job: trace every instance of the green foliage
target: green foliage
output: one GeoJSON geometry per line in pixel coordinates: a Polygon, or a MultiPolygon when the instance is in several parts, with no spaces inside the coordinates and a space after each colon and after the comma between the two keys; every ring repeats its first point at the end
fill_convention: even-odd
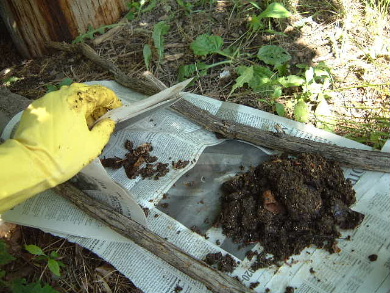
{"type": "Polygon", "coordinates": [[[23,78],[21,78],[14,76],[12,76],[8,78],[3,80],[3,85],[7,87],[11,86],[14,83],[20,80],[23,80],[23,78]]]}
{"type": "Polygon", "coordinates": [[[287,18],[291,16],[291,14],[281,3],[275,2],[270,4],[269,4],[267,8],[257,16],[260,18],[287,18]]]}
{"type": "Polygon", "coordinates": [[[177,4],[181,7],[187,12],[185,13],[191,13],[193,9],[194,5],[194,4],[189,1],[183,0],[176,0],[177,4]]]}
{"type": "Polygon", "coordinates": [[[294,108],[294,114],[295,120],[299,121],[300,122],[308,122],[310,117],[310,111],[309,106],[303,99],[299,99],[297,103],[294,108]]]}
{"type": "Polygon", "coordinates": [[[248,84],[253,78],[254,74],[254,70],[253,66],[248,66],[250,67],[245,66],[241,66],[237,68],[237,71],[239,75],[237,79],[236,78],[236,82],[233,86],[231,92],[234,92],[237,88],[241,87],[245,84],[248,84]]]}
{"type": "Polygon", "coordinates": [[[59,84],[55,85],[46,85],[47,89],[47,93],[58,90],[63,86],[70,86],[74,81],[70,78],[64,78],[59,84]]]}
{"type": "Polygon", "coordinates": [[[150,70],[150,65],[152,58],[152,52],[151,47],[147,44],[145,44],[143,48],[143,56],[146,68],[148,69],[146,70],[150,70]]]}
{"type": "MultiPolygon", "coordinates": [[[[229,64],[237,76],[230,92],[231,95],[241,88],[249,88],[252,92],[257,93],[261,96],[261,100],[271,106],[279,116],[293,116],[297,121],[308,122],[311,117],[318,119],[318,126],[331,131],[331,112],[326,100],[327,96],[325,92],[329,89],[331,82],[330,70],[323,64],[314,67],[307,65],[298,65],[293,75],[289,63],[292,57],[288,51],[277,45],[265,45],[260,47],[256,54],[246,52],[241,45],[242,40],[238,40],[228,47],[221,36],[209,34],[201,34],[189,45],[195,56],[202,57],[201,61],[179,67],[179,81],[190,77],[207,75],[209,69],[219,66],[229,64]],[[222,61],[207,64],[206,57],[220,58],[225,57],[222,61]],[[283,98],[285,103],[280,103],[283,98]]],[[[247,33],[248,40],[260,29],[265,32],[278,33],[271,30],[269,19],[289,18],[291,14],[281,3],[275,2],[270,4],[262,11],[258,2],[250,1],[251,9],[261,10],[257,15],[251,15],[251,29],[247,33]]],[[[186,5],[183,1],[177,1],[180,7],[186,5]]]]}
{"type": "Polygon", "coordinates": [[[127,5],[129,9],[128,13],[126,14],[126,18],[129,20],[133,20],[141,14],[144,13],[151,11],[157,6],[157,0],[153,0],[147,5],[146,5],[148,1],[142,0],[140,1],[130,1],[127,5]]]}
{"type": "MultiPolygon", "coordinates": [[[[10,280],[6,278],[7,272],[6,270],[2,269],[3,266],[10,263],[17,259],[9,253],[8,248],[4,240],[0,239],[0,287],[4,288],[8,288],[12,293],[60,293],[47,284],[42,285],[39,281],[35,282],[27,283],[26,279],[19,278],[10,280]]],[[[60,256],[56,252],[52,252],[48,257],[41,248],[35,245],[26,245],[25,247],[27,251],[34,255],[38,257],[46,257],[48,260],[48,266],[50,270],[58,276],[59,276],[59,267],[64,265],[56,259],[60,256]]]]}
{"type": "Polygon", "coordinates": [[[217,54],[221,53],[221,49],[224,43],[224,40],[219,36],[206,34],[202,34],[197,37],[196,40],[191,43],[190,47],[193,51],[195,55],[201,56],[205,56],[211,54],[217,53],[217,54]]]}
{"type": "Polygon", "coordinates": [[[170,26],[169,24],[164,21],[159,21],[154,27],[153,34],[152,32],[152,37],[154,44],[155,48],[156,47],[159,58],[159,62],[161,62],[164,57],[164,36],[169,32],[170,26]]]}
{"type": "Polygon", "coordinates": [[[273,45],[265,45],[267,46],[262,46],[259,50],[257,54],[258,59],[259,59],[265,63],[270,65],[274,65],[276,67],[287,62],[291,59],[291,56],[286,50],[279,46],[273,45]]]}
{"type": "Polygon", "coordinates": [[[94,29],[90,24],[88,27],[88,31],[83,34],[82,34],[75,38],[72,42],[73,44],[80,43],[84,42],[89,39],[91,40],[95,38],[97,34],[100,35],[100,34],[104,34],[106,30],[119,26],[124,25],[120,23],[116,23],[114,24],[108,25],[104,25],[96,29],[94,29]]]}
{"type": "Polygon", "coordinates": [[[5,265],[11,262],[16,259],[8,252],[8,247],[4,240],[0,239],[0,266],[5,265]]]}
{"type": "MultiPolygon", "coordinates": [[[[263,31],[267,28],[266,24],[265,19],[274,18],[287,18],[291,16],[291,14],[281,3],[275,2],[270,4],[269,4],[264,11],[257,15],[251,15],[249,26],[253,32],[261,30],[263,31]]],[[[272,30],[270,26],[268,26],[268,32],[276,33],[276,32],[272,30]]],[[[259,9],[261,8],[256,4],[255,6],[253,2],[251,2],[253,6],[254,6],[259,9]]]]}
{"type": "Polygon", "coordinates": [[[16,279],[8,286],[11,290],[14,293],[59,293],[57,290],[53,289],[50,285],[46,284],[42,286],[40,282],[35,282],[29,283],[24,279],[16,279]]]}
{"type": "Polygon", "coordinates": [[[35,245],[25,245],[25,249],[30,253],[38,257],[37,260],[42,260],[46,261],[49,269],[54,275],[58,276],[62,275],[60,273],[60,267],[66,266],[62,263],[62,262],[58,260],[60,256],[59,256],[57,252],[53,251],[48,255],[39,247],[35,245]]]}
{"type": "Polygon", "coordinates": [[[41,248],[35,245],[25,245],[25,249],[31,254],[38,256],[45,255],[45,254],[41,248]]]}

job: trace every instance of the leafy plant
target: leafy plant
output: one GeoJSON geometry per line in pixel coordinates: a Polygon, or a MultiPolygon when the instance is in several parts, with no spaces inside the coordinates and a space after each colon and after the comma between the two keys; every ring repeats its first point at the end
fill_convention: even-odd
{"type": "Polygon", "coordinates": [[[210,54],[219,54],[224,55],[224,52],[220,51],[224,43],[224,40],[219,36],[206,34],[202,34],[197,37],[196,40],[191,43],[190,47],[193,51],[195,55],[202,56],[206,56],[210,54]]]}
{"type": "Polygon", "coordinates": [[[3,80],[3,85],[7,87],[11,86],[14,83],[20,80],[23,80],[23,78],[21,78],[14,76],[12,76],[8,78],[3,80]]]}
{"type": "Polygon", "coordinates": [[[159,21],[154,27],[152,35],[152,38],[159,57],[159,62],[161,62],[164,57],[164,36],[169,32],[170,26],[169,24],[164,21],[159,21]]]}
{"type": "Polygon", "coordinates": [[[66,266],[60,261],[59,260],[60,256],[57,252],[53,251],[48,255],[39,247],[35,245],[25,245],[25,249],[30,253],[36,256],[36,260],[43,260],[46,262],[49,269],[54,275],[58,276],[62,275],[60,273],[60,267],[66,266]]]}
{"type": "Polygon", "coordinates": [[[153,0],[147,5],[146,5],[148,1],[144,0],[140,0],[142,1],[132,1],[127,4],[127,5],[129,9],[128,14],[127,12],[126,17],[128,20],[132,20],[134,19],[141,14],[144,13],[148,12],[154,9],[157,5],[157,0],[153,0]]]}
{"type": "Polygon", "coordinates": [[[258,59],[259,59],[265,63],[270,65],[274,65],[275,68],[287,62],[291,59],[291,56],[286,50],[279,46],[273,45],[265,45],[267,46],[262,46],[259,50],[257,54],[258,59]]]}
{"type": "MultiPolygon", "coordinates": [[[[4,288],[8,288],[12,293],[60,293],[47,284],[42,285],[40,281],[28,283],[25,279],[21,278],[10,280],[6,280],[7,271],[3,269],[3,265],[4,266],[17,259],[9,253],[8,248],[4,240],[0,239],[0,286],[4,288]]],[[[36,252],[40,252],[35,248],[31,248],[36,252]]]]}
{"type": "Polygon", "coordinates": [[[145,44],[143,48],[143,56],[146,68],[148,69],[146,70],[150,70],[150,65],[152,58],[152,52],[151,47],[147,44],[145,44]]]}
{"type": "MultiPolygon", "coordinates": [[[[287,18],[291,16],[291,14],[281,3],[275,2],[270,4],[269,4],[264,11],[257,15],[252,15],[251,18],[249,25],[252,31],[265,30],[266,26],[265,19],[274,18],[287,18]]],[[[274,33],[276,32],[271,29],[270,25],[268,25],[268,32],[270,32],[274,33]]],[[[256,5],[253,5],[257,8],[260,8],[256,5]]]]}
{"type": "Polygon", "coordinates": [[[46,86],[47,88],[47,93],[58,90],[63,86],[67,86],[71,85],[74,81],[70,78],[64,78],[59,84],[55,85],[51,85],[51,84],[46,86]]]}

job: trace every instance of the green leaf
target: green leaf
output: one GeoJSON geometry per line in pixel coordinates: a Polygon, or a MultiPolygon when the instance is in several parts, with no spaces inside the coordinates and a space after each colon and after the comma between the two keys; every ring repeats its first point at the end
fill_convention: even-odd
{"type": "Polygon", "coordinates": [[[249,23],[249,27],[253,30],[251,31],[256,31],[265,27],[263,23],[259,17],[254,15],[252,15],[250,20],[249,23]]]}
{"type": "Polygon", "coordinates": [[[45,255],[45,254],[41,248],[35,245],[25,245],[25,249],[30,253],[34,255],[45,255]]]}
{"type": "Polygon", "coordinates": [[[309,121],[309,117],[310,111],[308,106],[305,101],[301,100],[299,100],[297,104],[296,104],[294,108],[294,112],[295,120],[299,121],[300,122],[305,122],[305,123],[309,121]]]}
{"type": "Polygon", "coordinates": [[[145,44],[143,48],[143,56],[145,64],[145,65],[148,71],[150,69],[150,65],[152,57],[152,53],[151,48],[148,44],[145,44]]]}
{"type": "Polygon", "coordinates": [[[58,276],[62,275],[60,273],[60,266],[58,262],[54,259],[49,259],[48,262],[48,266],[50,270],[54,275],[58,276]]]}
{"type": "Polygon", "coordinates": [[[57,253],[59,252],[53,251],[49,254],[49,257],[55,259],[60,257],[61,256],[57,253]]]}
{"type": "Polygon", "coordinates": [[[47,94],[48,93],[58,90],[57,86],[53,85],[46,85],[47,90],[47,94]]]}
{"type": "Polygon", "coordinates": [[[152,11],[153,9],[157,7],[158,1],[156,0],[152,0],[150,4],[144,8],[142,8],[141,12],[144,13],[152,11]]]}
{"type": "Polygon", "coordinates": [[[152,35],[153,41],[158,53],[159,58],[160,62],[163,59],[164,55],[164,37],[169,31],[170,27],[165,21],[161,21],[155,25],[154,28],[152,35]]]}
{"type": "Polygon", "coordinates": [[[281,3],[275,2],[270,4],[269,4],[267,8],[258,16],[261,18],[286,18],[291,16],[291,14],[281,3]]]}
{"type": "Polygon", "coordinates": [[[286,88],[300,86],[304,84],[306,80],[296,75],[289,75],[284,77],[278,78],[279,85],[280,84],[286,88]]]}
{"type": "Polygon", "coordinates": [[[284,105],[280,103],[277,102],[275,105],[275,109],[278,115],[284,117],[285,117],[286,112],[285,109],[284,105]]]}
{"type": "Polygon", "coordinates": [[[273,81],[271,80],[275,73],[272,71],[267,67],[257,65],[253,65],[253,78],[249,81],[248,85],[255,91],[259,91],[264,88],[264,86],[268,85],[273,81]]]}
{"type": "Polygon", "coordinates": [[[199,76],[204,76],[207,74],[207,70],[209,67],[210,66],[202,62],[198,62],[194,64],[192,64],[181,66],[179,68],[178,77],[179,81],[182,81],[186,79],[187,78],[192,77],[196,74],[194,73],[198,73],[199,76]]]}
{"type": "Polygon", "coordinates": [[[66,86],[70,86],[74,81],[70,78],[66,78],[64,79],[59,83],[59,87],[66,86]]]}
{"type": "Polygon", "coordinates": [[[11,286],[10,286],[13,293],[59,293],[59,292],[51,287],[51,286],[47,284],[42,287],[42,285],[38,282],[34,283],[27,283],[25,279],[17,279],[12,282],[11,286]]]}
{"type": "Polygon", "coordinates": [[[224,42],[222,38],[219,36],[206,34],[202,34],[197,37],[195,41],[192,42],[190,46],[193,51],[195,55],[202,56],[207,56],[205,55],[216,53],[221,50],[222,47],[224,42]]]}
{"type": "Polygon", "coordinates": [[[274,91],[272,95],[273,98],[277,98],[281,97],[282,93],[282,87],[278,86],[276,86],[275,88],[274,86],[274,91]]]}
{"type": "Polygon", "coordinates": [[[291,59],[291,56],[286,50],[279,46],[273,45],[267,45],[260,48],[257,54],[258,59],[259,59],[265,63],[271,65],[277,66],[287,62],[291,59]]]}
{"type": "Polygon", "coordinates": [[[0,265],[5,265],[16,259],[8,252],[8,247],[4,240],[0,239],[0,265]]]}
{"type": "Polygon", "coordinates": [[[249,83],[253,77],[254,69],[253,71],[253,66],[248,66],[250,67],[245,66],[241,66],[237,68],[237,72],[239,73],[239,77],[236,79],[236,83],[234,84],[232,88],[231,93],[235,91],[237,88],[242,87],[245,83],[249,83]]]}

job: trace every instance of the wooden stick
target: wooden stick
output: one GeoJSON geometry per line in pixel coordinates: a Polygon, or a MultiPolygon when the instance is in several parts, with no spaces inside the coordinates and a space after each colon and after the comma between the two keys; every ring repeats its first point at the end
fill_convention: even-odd
{"type": "Polygon", "coordinates": [[[293,136],[263,130],[229,120],[229,121],[221,119],[183,99],[170,106],[175,110],[196,123],[201,125],[207,130],[221,134],[226,138],[242,140],[252,143],[256,145],[294,154],[295,153],[312,153],[321,155],[327,159],[340,162],[343,165],[347,167],[390,173],[390,153],[377,151],[372,151],[350,148],[324,143],[314,141],[293,136]]]}
{"type": "Polygon", "coordinates": [[[205,263],[194,258],[182,250],[149,230],[141,225],[91,198],[72,184],[67,182],[53,188],[55,191],[70,201],[86,213],[104,223],[114,230],[165,261],[174,267],[196,280],[204,284],[207,288],[213,292],[235,292],[253,292],[235,279],[210,267],[205,263]]]}

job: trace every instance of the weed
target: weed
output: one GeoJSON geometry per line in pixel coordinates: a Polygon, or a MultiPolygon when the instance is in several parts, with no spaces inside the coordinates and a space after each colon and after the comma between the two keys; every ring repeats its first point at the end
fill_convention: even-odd
{"type": "MultiPolygon", "coordinates": [[[[271,26],[271,24],[268,20],[271,18],[287,18],[291,16],[291,14],[281,3],[275,2],[268,5],[264,11],[257,15],[251,15],[249,25],[251,30],[255,32],[261,30],[267,32],[275,33],[271,26]]],[[[255,2],[251,2],[252,5],[259,9],[261,8],[255,2]]]]}
{"type": "Polygon", "coordinates": [[[57,252],[53,251],[48,255],[46,253],[45,254],[41,248],[35,245],[25,245],[25,249],[30,253],[37,257],[34,260],[39,261],[43,260],[47,265],[47,266],[52,273],[57,276],[61,276],[60,272],[60,268],[64,266],[66,266],[60,261],[59,260],[60,256],[57,252]]]}
{"type": "Polygon", "coordinates": [[[23,80],[23,78],[21,78],[14,76],[12,76],[3,80],[3,85],[7,87],[11,86],[12,84],[21,80],[23,80]]]}
{"type": "MultiPolygon", "coordinates": [[[[7,278],[7,272],[4,267],[17,259],[9,253],[7,245],[4,240],[0,239],[0,287],[4,288],[8,288],[12,293],[59,293],[48,284],[42,285],[40,281],[36,282],[28,282],[22,278],[11,279],[7,278]]],[[[30,246],[34,252],[39,252],[40,248],[35,246],[33,249],[31,245],[30,246]]],[[[54,255],[52,256],[47,256],[47,257],[54,260],[58,262],[58,254],[54,259],[54,255]]],[[[45,255],[41,249],[42,256],[45,255]]],[[[64,264],[57,263],[59,266],[64,264]]]]}
{"type": "Polygon", "coordinates": [[[71,85],[74,81],[73,80],[69,78],[64,78],[59,84],[55,85],[50,84],[46,86],[47,88],[47,93],[58,90],[63,86],[67,86],[71,85]]]}
{"type": "Polygon", "coordinates": [[[164,21],[161,21],[154,25],[152,36],[152,37],[154,44],[154,45],[157,50],[159,61],[160,62],[163,60],[164,56],[164,36],[169,32],[170,26],[169,24],[164,21]]]}
{"type": "Polygon", "coordinates": [[[132,20],[136,18],[143,13],[145,13],[153,10],[157,5],[157,0],[153,0],[147,5],[146,5],[148,1],[144,0],[140,0],[142,1],[131,1],[127,4],[129,11],[126,15],[127,20],[132,20]]]}

